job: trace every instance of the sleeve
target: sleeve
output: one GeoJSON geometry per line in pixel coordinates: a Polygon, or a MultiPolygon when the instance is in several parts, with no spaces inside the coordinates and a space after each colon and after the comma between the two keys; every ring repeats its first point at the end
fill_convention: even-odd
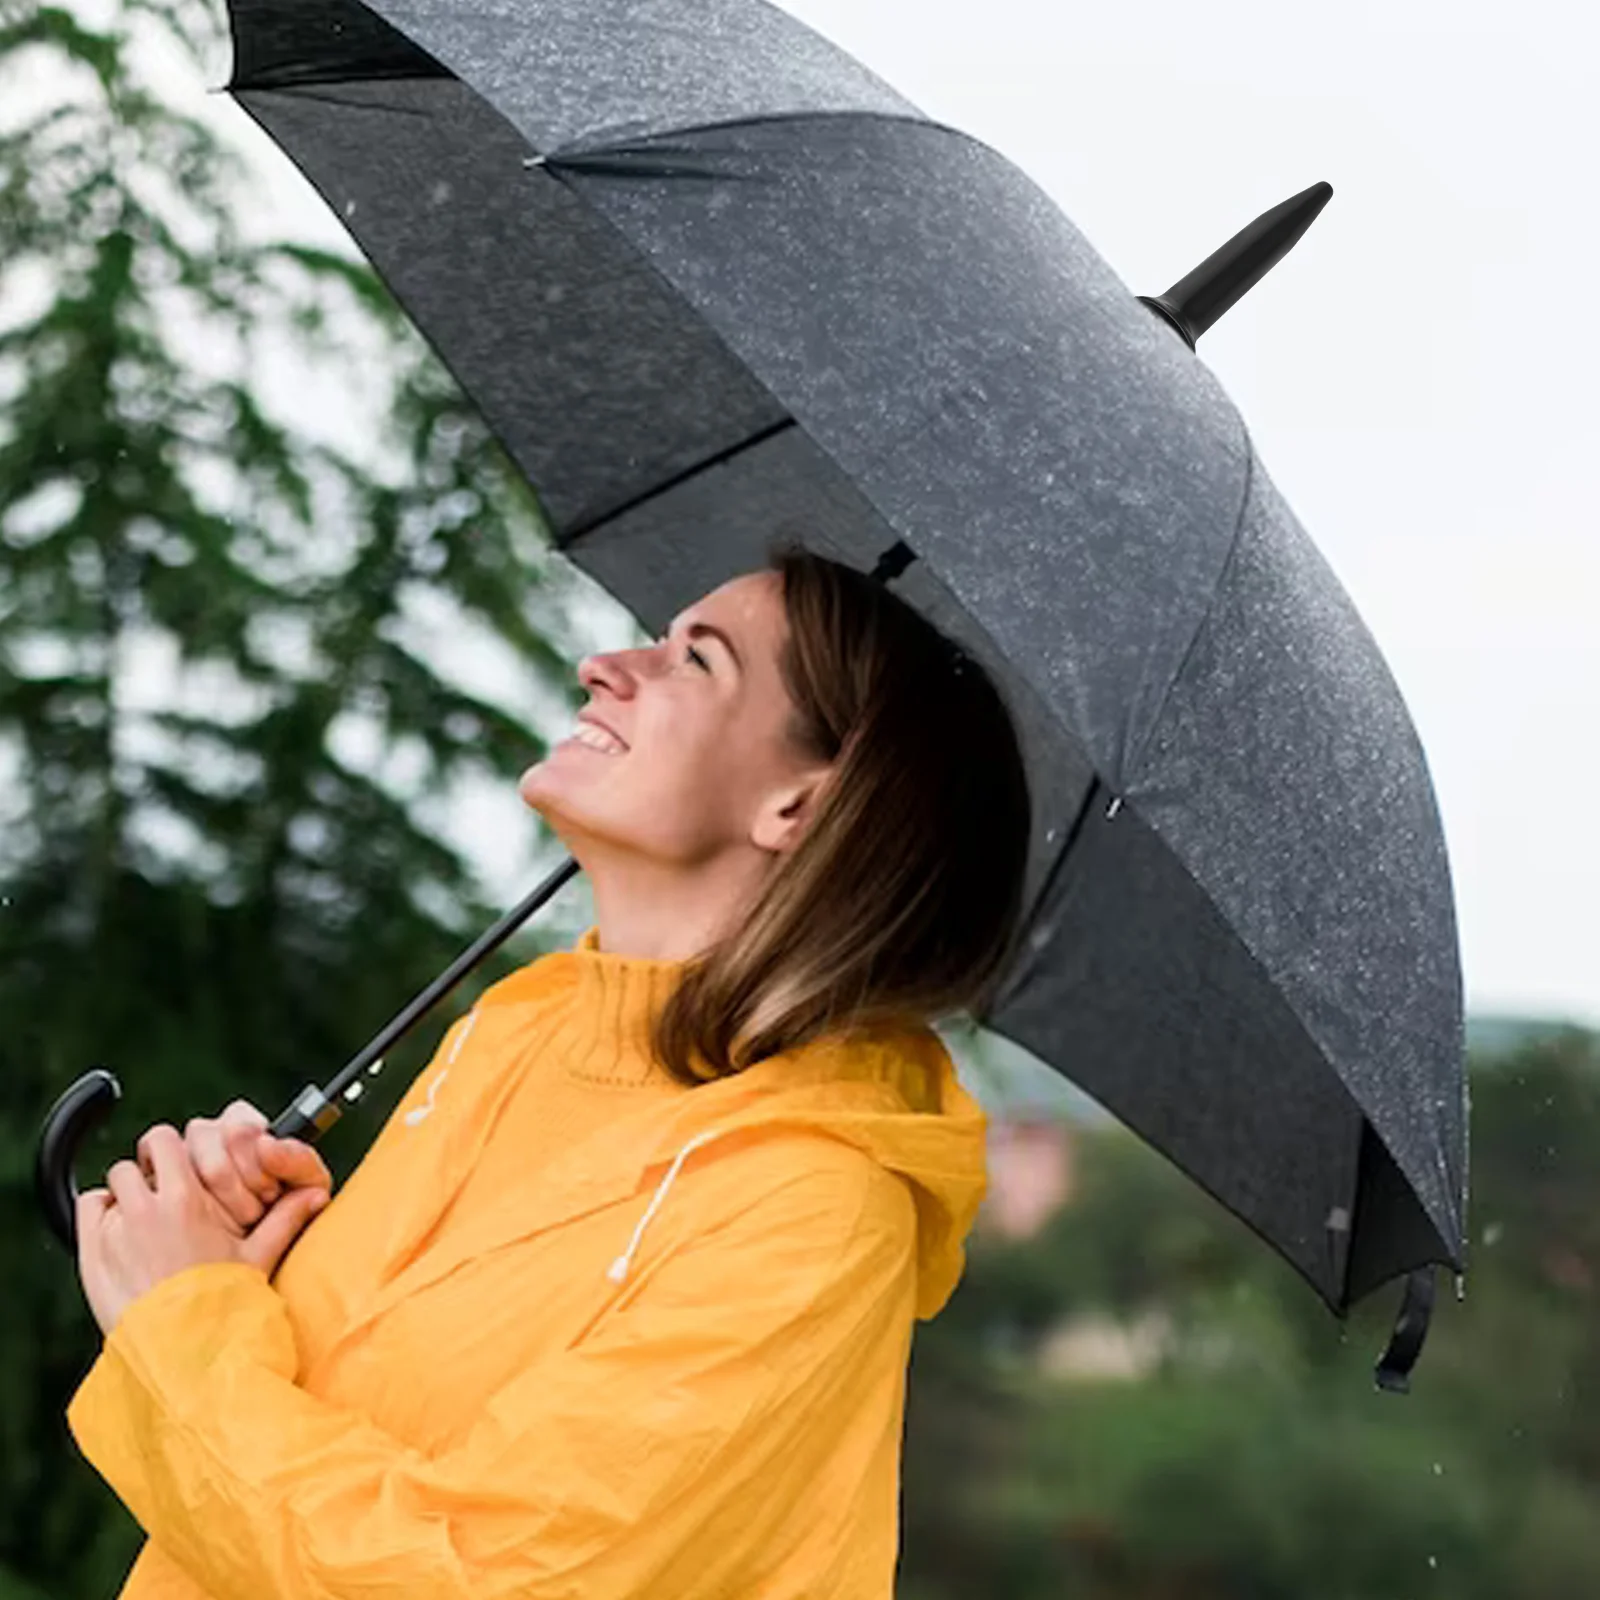
{"type": "Polygon", "coordinates": [[[828,1170],[776,1182],[740,1212],[640,1263],[618,1301],[581,1344],[520,1371],[496,1392],[458,1445],[435,1455],[404,1444],[365,1417],[296,1387],[297,1351],[285,1304],[262,1273],[239,1263],[202,1264],[163,1281],[127,1308],[68,1407],[67,1423],[82,1452],[153,1540],[214,1600],[357,1600],[402,1593],[414,1600],[615,1599],[669,1590],[663,1576],[738,1561],[726,1535],[782,1513],[763,1500],[761,1466],[780,1467],[784,1484],[827,1481],[830,1444],[905,1362],[915,1290],[915,1212],[904,1182],[874,1165],[867,1174],[828,1170]]]}

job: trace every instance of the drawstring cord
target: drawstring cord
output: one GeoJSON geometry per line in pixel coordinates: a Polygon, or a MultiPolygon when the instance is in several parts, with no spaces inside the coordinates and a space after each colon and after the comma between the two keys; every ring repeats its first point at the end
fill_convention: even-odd
{"type": "Polygon", "coordinates": [[[465,1026],[458,1036],[451,1050],[444,1068],[429,1086],[426,1104],[407,1113],[405,1119],[407,1126],[417,1126],[434,1110],[434,1098],[445,1080],[461,1049],[474,1026],[478,1015],[475,1009],[468,1016],[465,1026]]]}
{"type": "MultiPolygon", "coordinates": [[[[613,1261],[607,1273],[608,1279],[619,1284],[624,1281],[645,1229],[662,1204],[685,1159],[693,1150],[719,1136],[724,1130],[713,1129],[702,1133],[691,1140],[680,1150],[652,1200],[651,1204],[637,1225],[627,1250],[613,1261]]],[[[405,1121],[412,1126],[420,1124],[434,1109],[434,1099],[476,1023],[478,1014],[475,1009],[469,1015],[447,1058],[446,1065],[429,1087],[426,1105],[408,1111],[405,1121]]]]}
{"type": "Polygon", "coordinates": [[[638,1224],[627,1250],[612,1263],[606,1276],[615,1283],[623,1282],[629,1269],[632,1257],[639,1243],[645,1228],[654,1216],[688,1154],[700,1145],[718,1136],[722,1130],[711,1130],[697,1136],[680,1150],[671,1168],[659,1186],[650,1206],[638,1224]]]}

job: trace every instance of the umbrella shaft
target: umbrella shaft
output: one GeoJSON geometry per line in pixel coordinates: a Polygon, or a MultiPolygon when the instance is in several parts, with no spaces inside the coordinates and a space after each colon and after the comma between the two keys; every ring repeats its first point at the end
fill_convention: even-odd
{"type": "Polygon", "coordinates": [[[309,1084],[269,1126],[269,1132],[280,1138],[300,1138],[315,1143],[342,1115],[338,1103],[340,1096],[355,1100],[360,1094],[359,1079],[370,1068],[378,1071],[387,1052],[462,981],[480,962],[492,953],[580,869],[570,857],[506,915],[494,924],[380,1030],[323,1089],[309,1084]]]}

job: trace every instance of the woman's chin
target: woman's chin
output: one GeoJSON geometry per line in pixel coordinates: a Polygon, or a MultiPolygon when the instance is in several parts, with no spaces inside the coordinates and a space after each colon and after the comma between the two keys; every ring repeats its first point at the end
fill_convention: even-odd
{"type": "Polygon", "coordinates": [[[553,828],[562,818],[581,824],[584,807],[581,797],[588,787],[582,775],[574,776],[575,763],[570,762],[557,752],[528,768],[519,781],[518,793],[525,805],[542,815],[553,828]]]}
{"type": "Polygon", "coordinates": [[[529,767],[522,775],[518,783],[518,793],[523,802],[532,809],[543,813],[548,805],[558,797],[561,786],[550,771],[550,760],[546,758],[529,767]]]}
{"type": "Polygon", "coordinates": [[[527,769],[519,779],[518,792],[523,802],[531,808],[542,813],[551,805],[557,802],[564,786],[550,769],[552,763],[546,758],[527,769]]]}

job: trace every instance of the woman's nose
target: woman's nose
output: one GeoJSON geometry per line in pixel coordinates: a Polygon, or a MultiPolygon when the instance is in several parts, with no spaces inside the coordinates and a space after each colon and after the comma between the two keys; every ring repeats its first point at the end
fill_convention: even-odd
{"type": "Polygon", "coordinates": [[[608,653],[587,655],[579,664],[577,674],[578,684],[592,695],[598,685],[603,684],[614,692],[618,692],[624,674],[615,666],[612,655],[608,653]]]}
{"type": "Polygon", "coordinates": [[[580,686],[592,693],[596,683],[602,683],[614,693],[624,696],[631,692],[638,677],[649,671],[657,646],[651,645],[642,648],[591,654],[580,662],[577,675],[580,686]]]}

